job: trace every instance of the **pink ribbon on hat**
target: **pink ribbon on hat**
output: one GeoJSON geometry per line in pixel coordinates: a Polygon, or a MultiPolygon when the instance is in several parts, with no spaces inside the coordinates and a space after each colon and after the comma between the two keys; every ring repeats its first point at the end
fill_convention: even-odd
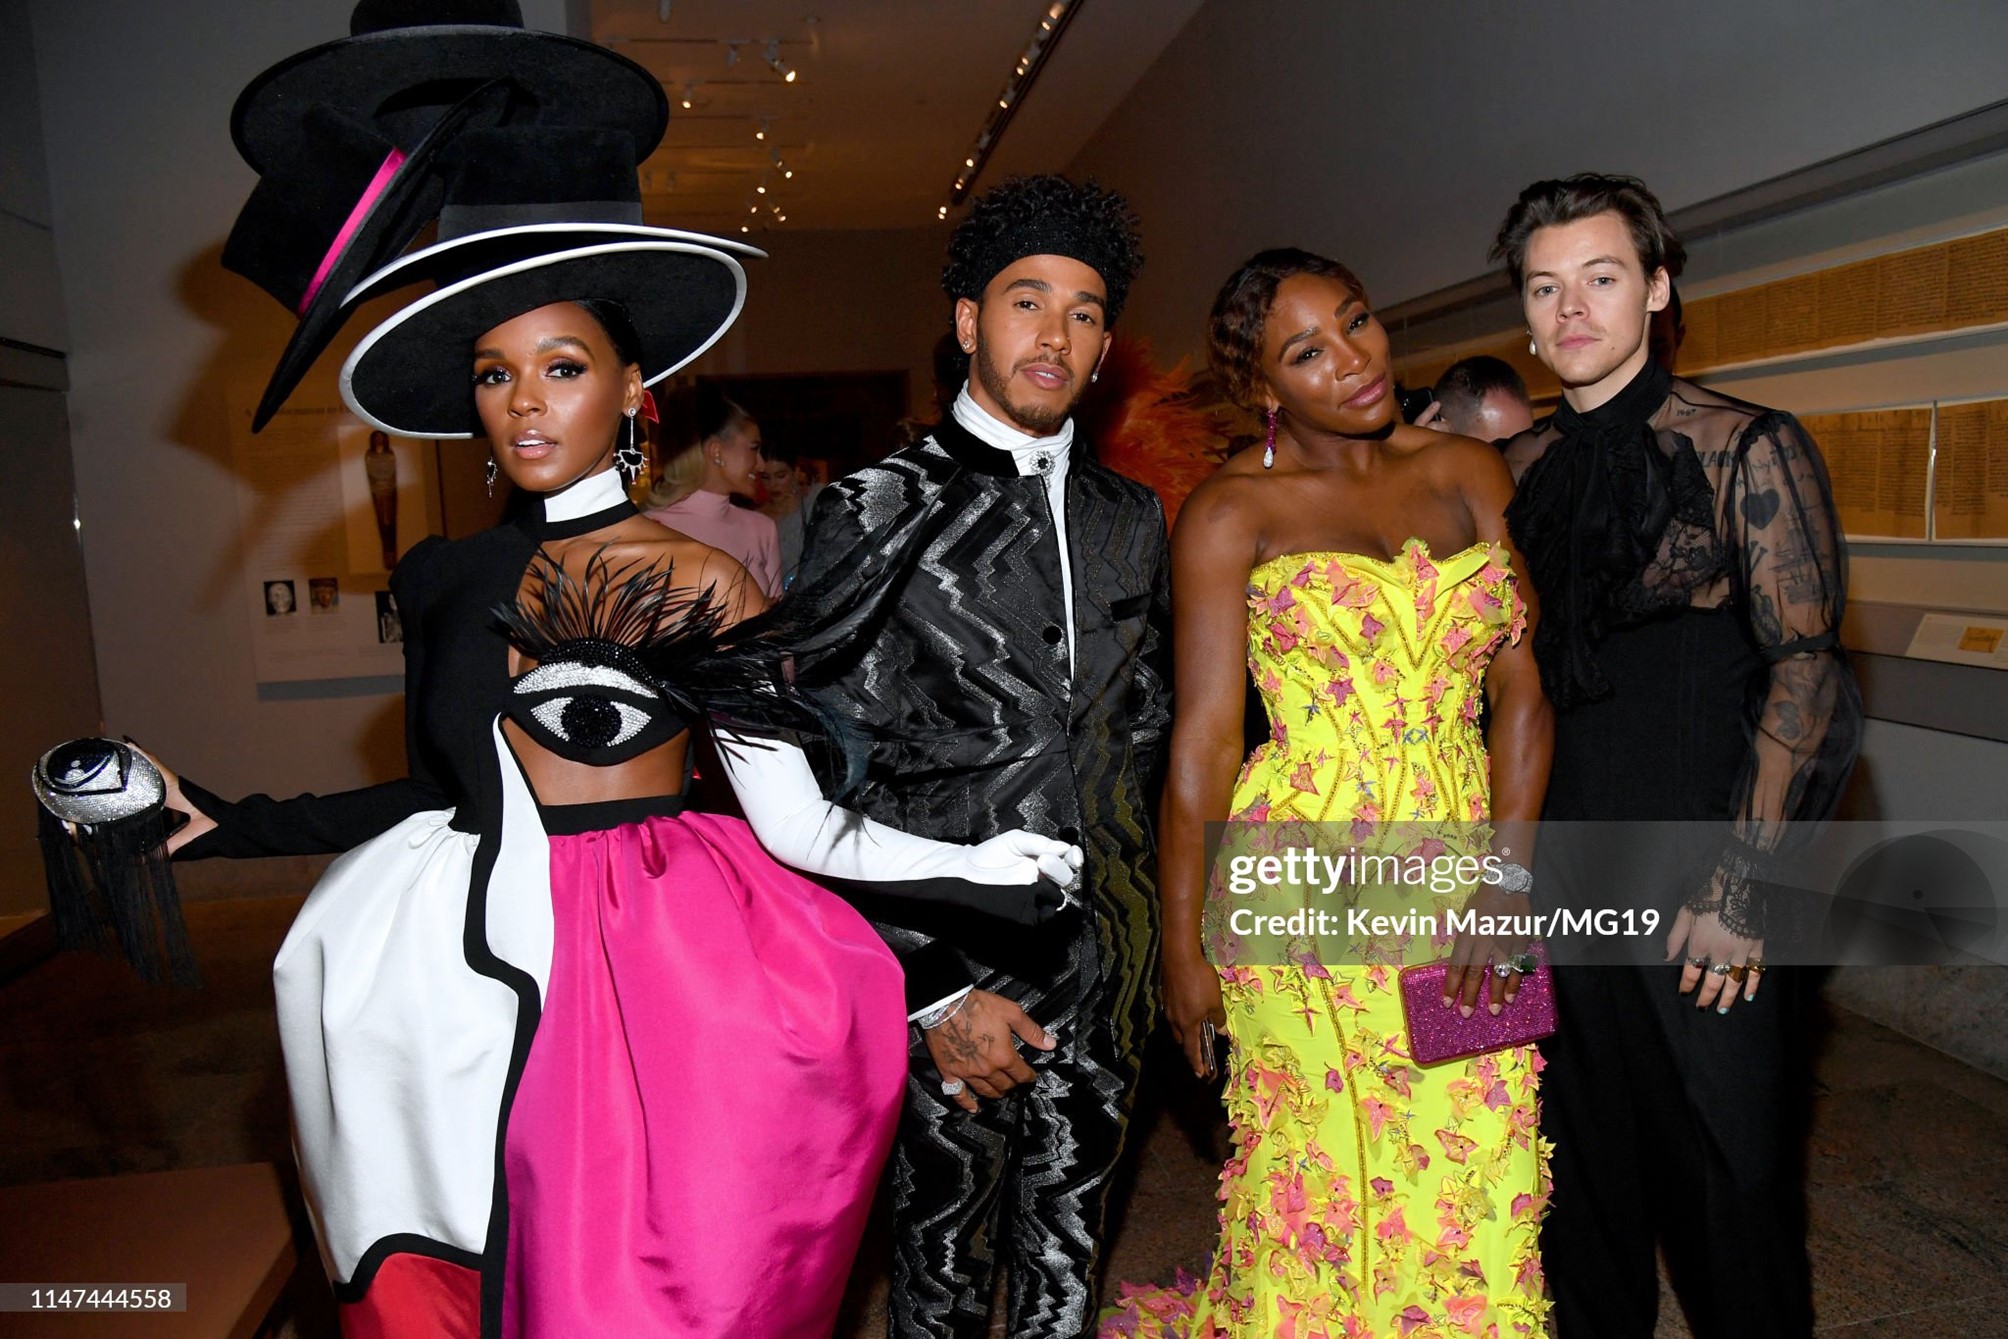
{"type": "Polygon", "coordinates": [[[393,148],[368,184],[337,234],[306,288],[297,310],[302,316],[311,304],[340,256],[374,205],[393,179],[406,156],[400,149],[393,148]]]}

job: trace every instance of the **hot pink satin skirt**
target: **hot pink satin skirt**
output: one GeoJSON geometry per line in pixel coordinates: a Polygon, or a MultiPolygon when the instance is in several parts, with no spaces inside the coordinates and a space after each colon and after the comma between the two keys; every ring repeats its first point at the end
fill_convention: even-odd
{"type": "Polygon", "coordinates": [[[542,1013],[507,1120],[504,1162],[509,1213],[503,1326],[506,1336],[675,1336],[679,1339],[825,1339],[830,1333],[902,1099],[907,1039],[901,969],[858,912],[829,892],[775,864],[740,820],[684,813],[550,839],[555,941],[542,1013]]]}

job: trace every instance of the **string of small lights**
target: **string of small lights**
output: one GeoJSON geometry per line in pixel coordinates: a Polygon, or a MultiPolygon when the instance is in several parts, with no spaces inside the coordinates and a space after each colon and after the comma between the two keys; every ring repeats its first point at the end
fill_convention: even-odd
{"type": "Polygon", "coordinates": [[[956,174],[946,202],[939,207],[938,218],[946,219],[950,210],[967,198],[990,156],[1084,0],[1049,0],[1036,27],[967,155],[956,174]]]}

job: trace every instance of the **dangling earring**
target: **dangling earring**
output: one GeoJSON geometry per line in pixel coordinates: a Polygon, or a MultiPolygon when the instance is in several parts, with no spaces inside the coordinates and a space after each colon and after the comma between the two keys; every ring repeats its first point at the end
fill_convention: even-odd
{"type": "Polygon", "coordinates": [[[491,456],[485,467],[485,481],[487,495],[492,499],[495,485],[499,470],[496,460],[491,456]]]}
{"type": "Polygon", "coordinates": [[[1532,337],[1530,331],[1529,350],[1530,355],[1538,356],[1538,345],[1536,340],[1532,337]]]}
{"type": "Polygon", "coordinates": [[[625,440],[616,449],[614,461],[616,469],[626,486],[632,487],[646,467],[646,458],[639,445],[639,432],[637,420],[638,407],[625,409],[625,440]]]}
{"type": "Polygon", "coordinates": [[[1273,408],[1267,412],[1267,438],[1263,458],[1263,468],[1272,470],[1275,460],[1275,439],[1278,410],[1273,408]]]}
{"type": "Polygon", "coordinates": [[[1090,378],[1091,384],[1098,382],[1099,378],[1099,371],[1092,372],[1090,378]]]}

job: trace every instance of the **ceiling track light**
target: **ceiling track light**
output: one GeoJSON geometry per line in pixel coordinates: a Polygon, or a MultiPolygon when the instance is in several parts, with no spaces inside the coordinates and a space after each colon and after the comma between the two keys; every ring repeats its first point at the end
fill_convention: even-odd
{"type": "Polygon", "coordinates": [[[762,117],[759,121],[759,126],[754,135],[755,139],[763,142],[767,139],[770,128],[770,119],[762,117]]]}
{"type": "Polygon", "coordinates": [[[771,38],[766,42],[762,58],[786,83],[796,82],[796,71],[780,57],[780,39],[771,38]]]}
{"type": "Polygon", "coordinates": [[[683,109],[688,110],[694,108],[694,98],[696,90],[700,81],[693,80],[685,83],[683,87],[680,99],[680,104],[683,109]]]}
{"type": "Polygon", "coordinates": [[[1081,0],[1051,0],[1013,67],[1013,71],[956,176],[946,204],[940,206],[938,217],[945,220],[950,208],[961,204],[982,174],[986,162],[1080,8],[1081,0]]]}

